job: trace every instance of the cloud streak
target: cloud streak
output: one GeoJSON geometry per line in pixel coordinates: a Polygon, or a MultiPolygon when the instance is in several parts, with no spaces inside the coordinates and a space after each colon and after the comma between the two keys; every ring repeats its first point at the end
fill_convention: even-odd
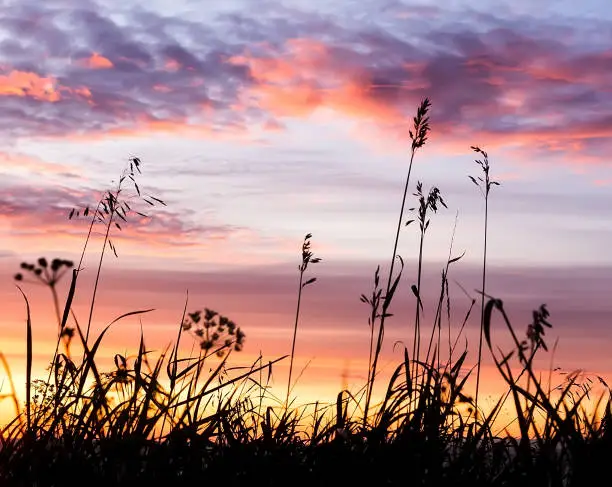
{"type": "MultiPolygon", "coordinates": [[[[69,221],[68,216],[73,208],[80,209],[91,208],[95,206],[91,191],[61,187],[43,187],[12,185],[4,188],[0,197],[0,222],[7,224],[11,229],[11,238],[28,246],[50,237],[56,244],[59,240],[68,238],[79,244],[83,243],[91,221],[91,211],[89,217],[82,216],[69,221]]],[[[148,216],[129,214],[128,224],[118,220],[122,226],[121,230],[113,228],[112,236],[114,241],[144,247],[163,248],[169,251],[173,248],[203,247],[207,241],[226,241],[246,231],[242,228],[215,223],[203,224],[194,222],[194,213],[187,211],[178,212],[159,207],[151,209],[142,203],[139,207],[131,203],[133,208],[148,216]]],[[[96,223],[93,228],[94,235],[103,234],[102,223],[96,223]]],[[[47,239],[44,245],[51,244],[47,239]]]]}

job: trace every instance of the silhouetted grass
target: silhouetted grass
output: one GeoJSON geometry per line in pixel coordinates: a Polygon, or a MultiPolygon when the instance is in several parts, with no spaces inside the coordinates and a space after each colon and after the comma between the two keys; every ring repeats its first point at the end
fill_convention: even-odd
{"type": "MultiPolygon", "coordinates": [[[[424,194],[420,181],[416,188],[420,242],[416,282],[411,288],[416,300],[412,347],[404,346],[402,357],[379,395],[375,393],[378,360],[384,344],[384,323],[389,318],[405,264],[397,251],[415,150],[423,148],[429,130],[428,99],[419,106],[412,134],[412,151],[386,288],[380,288],[380,267],[375,272],[372,294],[360,299],[369,306],[370,339],[367,381],[359,391],[340,390],[335,404],[289,405],[302,290],[316,278],[304,279],[308,264],[320,261],[310,250],[310,233],[303,243],[291,354],[266,362],[261,355],[250,367],[231,367],[231,358],[243,348],[246,334],[231,319],[208,308],[188,313],[186,301],[174,344],[156,355],[147,348],[143,332],[134,358],[115,353],[113,370],[101,370],[98,355],[108,330],[126,317],[148,313],[149,309],[125,312],[95,334],[92,320],[104,255],[109,250],[117,255],[111,232],[121,230],[139,200],[153,206],[164,201],[142,195],[134,177],[140,172],[140,159],[133,159],[115,189],[106,193],[92,213],[87,209],[82,213],[91,219],[83,256],[95,224],[103,225],[104,244],[99,260],[86,325],[83,329],[72,307],[83,257],[73,271],[62,314],[55,285],[71,265],[59,259],[21,266],[51,288],[59,326],[58,341],[46,381],[32,378],[33,344],[28,297],[24,294],[26,324],[26,399],[22,410],[11,381],[7,397],[16,406],[15,418],[0,431],[0,486],[33,486],[86,485],[90,486],[179,485],[322,485],[583,486],[596,480],[612,451],[610,390],[603,379],[597,378],[605,391],[591,408],[585,407],[594,392],[589,378],[583,383],[575,373],[557,388],[543,382],[533,366],[536,355],[547,351],[545,329],[551,326],[546,305],[536,310],[524,337],[511,324],[501,300],[485,295],[486,256],[483,267],[481,335],[508,390],[489,411],[480,410],[468,387],[473,367],[480,366],[482,347],[479,343],[477,361],[468,372],[469,349],[457,347],[475,302],[473,298],[463,321],[453,328],[448,281],[450,266],[463,257],[452,257],[452,242],[441,276],[440,291],[426,353],[421,353],[421,281],[424,239],[429,222],[428,212],[446,206],[437,187],[424,194]],[[286,397],[278,398],[270,392],[270,378],[274,365],[290,356],[286,397]],[[491,337],[494,314],[510,337],[512,348],[500,351],[491,337]],[[501,407],[512,409],[518,427],[512,434],[505,429],[497,432],[501,407]],[[63,354],[58,347],[68,328],[84,352],[79,359],[71,356],[66,342],[63,354]],[[191,353],[183,357],[178,347],[186,332],[194,338],[191,353]],[[442,344],[442,322],[445,309],[448,323],[448,344],[442,344]],[[135,195],[125,195],[125,179],[132,182],[135,195]],[[402,265],[398,273],[392,272],[397,259],[402,265]]],[[[9,365],[0,354],[0,359],[10,379],[9,365]]],[[[485,203],[490,182],[486,171],[485,203]]]]}
{"type": "Polygon", "coordinates": [[[487,255],[488,225],[488,208],[490,189],[495,185],[500,185],[499,182],[491,180],[490,175],[490,166],[487,152],[476,146],[471,147],[477,153],[482,155],[483,159],[475,162],[481,167],[484,177],[477,177],[469,176],[470,180],[477,186],[483,197],[485,202],[484,219],[483,252],[482,282],[481,297],[481,319],[479,339],[475,398],[476,410],[478,407],[480,377],[482,357],[482,348],[484,329],[484,312],[485,306],[486,284],[487,255]]]}

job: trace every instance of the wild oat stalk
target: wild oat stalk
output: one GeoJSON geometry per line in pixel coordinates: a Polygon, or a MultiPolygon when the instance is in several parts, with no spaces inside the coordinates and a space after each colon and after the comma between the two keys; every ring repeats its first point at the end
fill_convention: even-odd
{"type": "Polygon", "coordinates": [[[481,366],[482,352],[483,335],[485,319],[486,272],[487,258],[488,211],[488,199],[490,190],[493,185],[500,185],[500,183],[490,179],[490,167],[487,152],[476,146],[471,146],[472,150],[482,155],[483,159],[474,161],[481,167],[484,177],[476,177],[468,176],[473,183],[478,187],[485,201],[484,230],[484,241],[483,258],[482,279],[481,302],[481,322],[479,338],[478,358],[477,367],[476,383],[475,406],[475,414],[478,415],[478,408],[479,390],[481,366]]]}
{"type": "MultiPolygon", "coordinates": [[[[413,119],[413,129],[409,130],[409,136],[412,141],[411,148],[411,153],[397,226],[393,250],[384,298],[383,299],[382,312],[379,317],[379,325],[377,341],[374,356],[369,374],[369,381],[366,392],[366,402],[364,412],[364,426],[366,424],[374,384],[378,360],[382,347],[384,335],[384,325],[385,319],[388,315],[387,311],[390,304],[401,274],[393,281],[393,272],[396,258],[398,258],[397,251],[399,236],[402,225],[406,200],[414,158],[417,150],[423,147],[426,141],[430,130],[428,113],[431,106],[429,99],[425,98],[421,103],[417,110],[417,114],[413,119]]],[[[403,262],[400,256],[400,260],[403,269],[403,262]]]]}
{"type": "Polygon", "coordinates": [[[291,382],[293,366],[296,340],[298,325],[301,300],[302,292],[303,288],[315,282],[317,278],[315,276],[304,281],[304,276],[309,264],[315,264],[320,262],[322,258],[315,257],[311,250],[311,244],[310,240],[313,234],[308,233],[305,237],[302,246],[302,262],[298,267],[299,275],[298,299],[297,303],[291,352],[289,373],[287,385],[287,389],[285,405],[285,409],[288,409],[290,390],[291,392],[291,382]]]}
{"type": "MultiPolygon", "coordinates": [[[[129,203],[135,198],[143,201],[152,207],[158,204],[166,206],[165,202],[160,199],[150,195],[143,195],[136,181],[136,177],[141,174],[141,160],[137,157],[132,157],[120,177],[115,189],[106,191],[99,201],[91,218],[90,227],[77,270],[77,274],[81,270],[81,266],[93,227],[94,223],[101,223],[105,226],[103,244],[97,268],[95,281],[90,306],[85,337],[85,341],[88,342],[102,266],[107,247],[111,249],[117,258],[117,251],[110,237],[111,228],[116,227],[120,232],[122,228],[120,222],[127,222],[128,214],[133,212],[142,217],[148,216],[132,209],[129,203]],[[130,182],[136,194],[126,195],[126,182],[130,182]]],[[[80,211],[72,208],[69,219],[79,215],[80,211]]],[[[88,206],[83,212],[83,216],[88,216],[90,212],[88,206]]]]}

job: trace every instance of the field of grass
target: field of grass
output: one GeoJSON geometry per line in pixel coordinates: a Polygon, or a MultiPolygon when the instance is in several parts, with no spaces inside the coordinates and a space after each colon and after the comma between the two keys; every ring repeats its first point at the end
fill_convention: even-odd
{"type": "Polygon", "coordinates": [[[116,252],[112,238],[142,203],[152,208],[165,202],[142,192],[137,182],[142,162],[134,157],[116,184],[93,208],[74,210],[69,216],[91,219],[80,262],[42,258],[34,263],[23,263],[15,279],[23,293],[26,324],[26,396],[23,404],[17,400],[13,383],[3,400],[15,402],[16,416],[0,431],[0,486],[58,486],[63,485],[114,486],[154,484],[181,485],[312,485],[584,486],[603,475],[604,461],[612,455],[611,393],[603,378],[598,385],[605,393],[595,398],[589,382],[580,382],[576,373],[558,387],[535,371],[534,358],[547,351],[545,331],[550,327],[546,305],[535,310],[527,332],[520,332],[511,324],[501,299],[486,294],[488,203],[499,183],[491,178],[488,153],[474,146],[479,174],[470,177],[484,198],[482,288],[462,323],[451,323],[448,277],[453,265],[461,259],[450,251],[442,274],[434,322],[424,325],[420,292],[427,228],[440,206],[447,206],[437,186],[425,191],[422,182],[415,183],[416,207],[408,209],[412,167],[429,134],[429,102],[426,98],[418,108],[410,135],[410,157],[387,276],[375,271],[372,291],[360,297],[369,307],[370,336],[368,378],[359,391],[339,390],[335,404],[299,405],[293,397],[295,345],[299,340],[301,295],[316,283],[315,265],[322,260],[314,253],[312,235],[305,235],[298,272],[293,340],[286,356],[265,360],[261,357],[248,368],[232,367],[232,357],[245,346],[246,333],[229,318],[209,309],[184,312],[172,346],[160,354],[149,353],[142,335],[136,358],[115,355],[113,370],[100,370],[98,356],[108,329],[125,317],[149,312],[129,310],[97,334],[92,333],[92,319],[105,256],[116,252]],[[417,229],[420,239],[417,273],[412,288],[415,303],[411,342],[388,380],[382,385],[379,371],[386,321],[392,318],[392,305],[405,265],[397,250],[401,232],[417,229]],[[46,377],[32,377],[33,347],[29,305],[25,285],[30,279],[50,288],[58,325],[57,344],[46,377]],[[79,322],[71,307],[93,227],[103,228],[104,246],[99,258],[87,322],[79,322]],[[483,354],[489,354],[507,389],[493,408],[484,412],[479,405],[480,373],[483,354]],[[274,396],[269,389],[270,370],[282,359],[289,362],[285,397],[274,396]],[[463,331],[471,313],[480,313],[479,343],[461,348],[463,331]],[[494,317],[512,339],[512,349],[500,350],[490,338],[494,317]],[[501,408],[510,409],[515,418],[513,433],[496,427],[501,408]],[[60,300],[57,283],[72,278],[66,300],[60,300]],[[187,356],[180,353],[185,334],[195,345],[187,356]],[[466,363],[476,364],[466,372],[466,363]]]}

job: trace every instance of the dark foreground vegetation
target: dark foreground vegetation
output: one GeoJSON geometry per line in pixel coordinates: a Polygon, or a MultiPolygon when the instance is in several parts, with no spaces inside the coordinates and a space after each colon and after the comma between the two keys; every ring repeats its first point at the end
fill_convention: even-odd
{"type": "Polygon", "coordinates": [[[143,314],[151,310],[129,311],[102,330],[92,331],[97,289],[106,252],[118,254],[111,238],[143,202],[152,208],[165,202],[142,192],[136,181],[142,162],[134,157],[112,190],[107,191],[95,207],[72,211],[70,216],[91,219],[80,263],[58,259],[24,263],[15,278],[18,284],[33,280],[50,288],[58,324],[57,346],[46,378],[32,379],[33,340],[28,299],[24,293],[26,324],[26,395],[24,407],[20,406],[13,387],[4,400],[14,400],[17,414],[0,434],[0,486],[68,486],[202,485],[407,486],[585,486],[597,479],[612,456],[612,441],[610,392],[603,379],[598,379],[599,395],[594,395],[593,383],[573,373],[558,387],[543,379],[534,366],[535,356],[546,352],[545,331],[550,325],[545,305],[536,310],[526,332],[518,332],[509,321],[502,301],[486,294],[486,247],[489,193],[498,183],[491,179],[488,154],[475,146],[481,175],[471,178],[485,198],[482,289],[461,323],[451,323],[448,277],[452,266],[461,259],[450,252],[444,268],[433,323],[423,324],[423,304],[420,295],[424,243],[431,216],[447,205],[437,187],[425,192],[420,181],[415,186],[416,207],[405,211],[414,156],[424,146],[429,132],[428,99],[418,109],[412,131],[410,160],[388,275],[376,270],[372,291],[360,297],[369,308],[370,343],[368,377],[361,391],[340,391],[335,404],[296,405],[291,397],[293,360],[298,333],[302,293],[316,281],[311,266],[321,261],[311,250],[311,234],[305,237],[302,248],[293,339],[289,355],[268,362],[260,358],[248,368],[231,367],[231,359],[245,344],[246,335],[232,320],[209,309],[184,313],[174,344],[160,354],[149,353],[143,335],[135,358],[115,355],[113,370],[100,370],[97,355],[109,328],[127,316],[143,314]],[[418,227],[420,238],[417,275],[413,278],[414,312],[413,334],[393,374],[380,385],[379,369],[386,320],[391,319],[391,304],[401,279],[405,261],[398,254],[399,235],[404,227],[418,227]],[[94,228],[102,228],[103,243],[87,320],[81,323],[72,309],[82,263],[94,228]],[[508,390],[490,410],[479,407],[480,367],[483,353],[490,354],[508,390]],[[480,338],[474,357],[458,345],[472,310],[480,308],[480,338]],[[270,374],[278,360],[288,360],[290,370],[285,397],[274,397],[269,389],[270,374]],[[511,338],[512,347],[501,351],[491,339],[492,322],[511,338]],[[498,428],[501,408],[510,409],[515,417],[512,431],[498,428]],[[57,285],[64,276],[72,278],[65,301],[61,305],[57,285]],[[196,351],[183,357],[181,342],[194,340],[196,351]],[[475,379],[476,396],[468,394],[466,384],[475,379]]]}

